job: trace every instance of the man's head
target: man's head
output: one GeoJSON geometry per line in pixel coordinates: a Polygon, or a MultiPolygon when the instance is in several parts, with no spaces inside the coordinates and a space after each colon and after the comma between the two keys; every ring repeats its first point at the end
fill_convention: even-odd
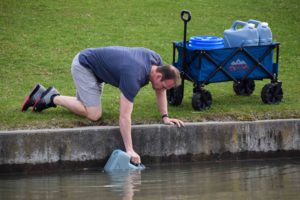
{"type": "Polygon", "coordinates": [[[181,83],[181,78],[180,73],[178,69],[171,65],[164,65],[162,66],[158,66],[155,68],[154,69],[151,75],[150,82],[151,80],[153,89],[171,89],[171,88],[179,86],[181,83]]]}

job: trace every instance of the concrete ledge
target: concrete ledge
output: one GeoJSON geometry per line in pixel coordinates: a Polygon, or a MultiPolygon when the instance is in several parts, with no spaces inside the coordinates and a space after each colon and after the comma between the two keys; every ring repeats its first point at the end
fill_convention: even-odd
{"type": "MultiPolygon", "coordinates": [[[[167,161],[178,161],[182,159],[186,160],[195,161],[210,159],[221,159],[226,157],[239,159],[242,154],[246,158],[256,155],[285,155],[300,156],[300,119],[286,119],[284,120],[273,120],[242,122],[216,122],[194,123],[187,123],[185,127],[179,128],[173,126],[159,125],[141,125],[133,126],[132,131],[133,142],[136,150],[142,157],[143,163],[149,163],[167,161]]],[[[23,166],[63,165],[67,168],[78,163],[80,167],[98,165],[103,165],[113,150],[117,148],[123,148],[122,140],[119,131],[119,127],[86,127],[82,128],[60,129],[26,130],[16,131],[0,131],[0,172],[14,171],[16,169],[22,170],[23,166]]]]}

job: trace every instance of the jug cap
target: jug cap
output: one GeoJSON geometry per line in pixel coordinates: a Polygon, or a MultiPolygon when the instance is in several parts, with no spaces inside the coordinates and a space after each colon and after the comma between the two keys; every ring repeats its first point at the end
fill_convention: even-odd
{"type": "Polygon", "coordinates": [[[255,24],[251,23],[249,23],[248,26],[250,29],[254,29],[255,28],[255,24]]]}
{"type": "Polygon", "coordinates": [[[262,22],[261,25],[263,27],[268,27],[268,23],[266,22],[262,22]]]}

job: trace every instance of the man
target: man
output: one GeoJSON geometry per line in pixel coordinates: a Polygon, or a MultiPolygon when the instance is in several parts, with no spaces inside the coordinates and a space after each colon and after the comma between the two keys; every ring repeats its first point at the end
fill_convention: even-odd
{"type": "Polygon", "coordinates": [[[50,107],[62,106],[79,115],[86,117],[92,121],[96,121],[101,118],[102,113],[101,100],[102,91],[105,83],[110,84],[120,89],[120,104],[119,125],[126,151],[131,157],[132,162],[139,164],[141,161],[140,156],[134,151],[132,142],[131,131],[131,117],[134,99],[141,87],[145,86],[150,81],[156,94],[158,106],[161,113],[164,124],[175,124],[179,127],[184,125],[182,121],[174,118],[169,118],[167,106],[166,90],[181,84],[179,71],[174,67],[170,65],[163,65],[161,57],[156,53],[150,49],[135,47],[130,47],[110,46],[112,47],[92,48],[86,49],[77,54],[73,60],[71,69],[74,82],[76,86],[76,97],[62,96],[59,93],[54,87],[50,87],[46,90],[42,85],[38,84],[24,101],[21,110],[26,111],[28,107],[33,106],[33,112],[39,112],[50,107]]]}

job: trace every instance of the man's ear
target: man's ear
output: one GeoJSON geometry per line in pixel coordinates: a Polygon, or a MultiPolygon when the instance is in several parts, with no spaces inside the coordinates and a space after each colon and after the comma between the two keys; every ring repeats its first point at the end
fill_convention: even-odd
{"type": "Polygon", "coordinates": [[[156,76],[157,79],[161,81],[162,77],[162,74],[161,73],[157,73],[156,76]]]}

